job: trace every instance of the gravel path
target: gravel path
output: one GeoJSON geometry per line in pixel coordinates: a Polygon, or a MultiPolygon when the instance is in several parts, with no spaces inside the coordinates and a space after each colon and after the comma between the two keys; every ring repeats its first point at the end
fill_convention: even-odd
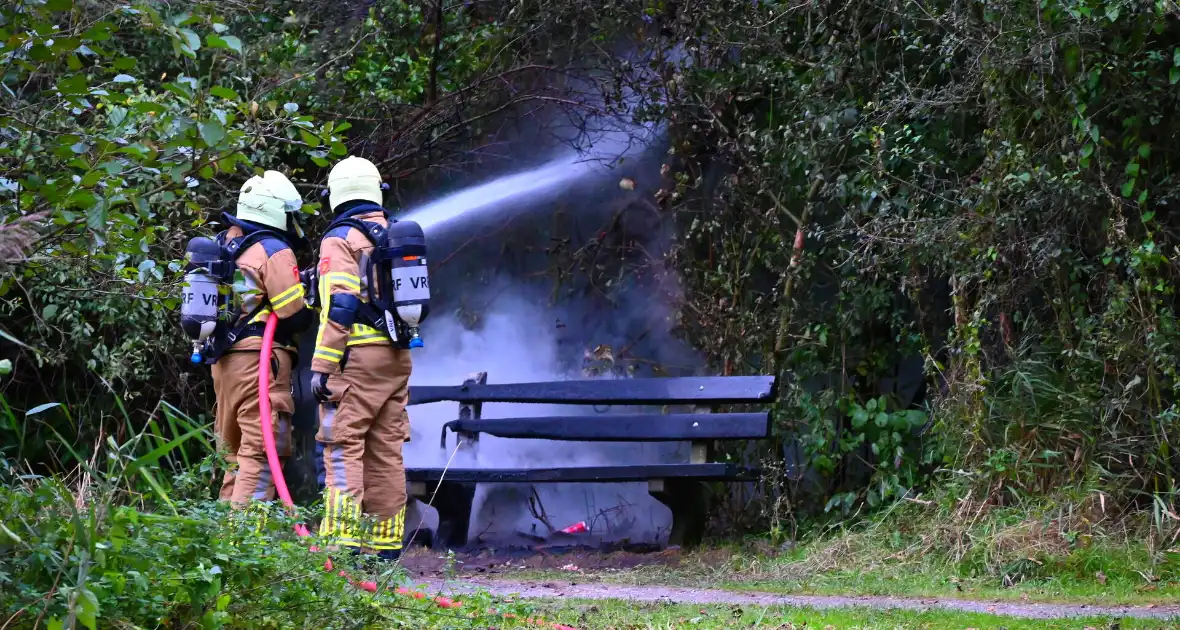
{"type": "Polygon", "coordinates": [[[418,580],[437,593],[460,595],[479,588],[500,596],[549,599],[586,599],[590,600],[619,599],[631,601],[695,604],[734,604],[750,606],[803,606],[817,608],[865,607],[886,609],[893,608],[917,610],[940,609],[1038,619],[1084,617],[1180,618],[1180,604],[1145,606],[1092,606],[1081,604],[1057,604],[968,600],[949,598],[909,598],[874,596],[850,596],[779,595],[767,593],[657,586],[636,586],[609,584],[562,584],[551,582],[535,583],[465,578],[458,582],[430,579],[418,580]]]}

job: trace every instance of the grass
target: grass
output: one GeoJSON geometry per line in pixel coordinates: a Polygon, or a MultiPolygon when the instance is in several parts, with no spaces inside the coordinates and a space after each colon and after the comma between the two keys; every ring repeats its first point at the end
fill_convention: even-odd
{"type": "MultiPolygon", "coordinates": [[[[324,571],[325,555],[309,552],[308,541],[293,534],[294,517],[276,504],[234,514],[226,504],[208,498],[220,483],[220,466],[208,430],[163,404],[163,417],[136,424],[126,417],[127,439],[99,438],[85,449],[67,440],[48,424],[68,458],[59,460],[63,472],[45,477],[34,473],[30,463],[19,458],[20,444],[0,443],[0,628],[113,628],[166,627],[208,629],[298,627],[335,628],[487,628],[502,623],[501,612],[523,616],[532,609],[522,603],[501,603],[479,591],[463,597],[461,608],[440,608],[432,598],[385,588],[375,595],[349,585],[338,571],[393,587],[405,574],[399,567],[342,553],[333,557],[335,572],[324,571]],[[182,447],[190,440],[204,444],[204,458],[190,458],[182,447]]],[[[0,394],[0,426],[21,427],[0,394]]],[[[58,412],[70,417],[64,406],[44,406],[58,412]]],[[[315,509],[303,511],[302,516],[315,517],[315,509]]]]}
{"type": "MultiPolygon", "coordinates": [[[[685,552],[676,564],[650,565],[627,569],[608,569],[580,574],[575,580],[642,585],[673,585],[800,594],[882,595],[1105,604],[1148,604],[1180,598],[1180,549],[1174,544],[1175,534],[1134,518],[1104,519],[1087,510],[1084,503],[1058,501],[1004,508],[977,504],[944,496],[941,500],[902,504],[874,520],[824,533],[794,545],[775,546],[761,539],[685,552]]],[[[533,571],[511,575],[513,579],[571,580],[570,572],[533,571]]]]}
{"type": "Polygon", "coordinates": [[[1035,630],[1101,628],[1171,628],[1175,625],[1161,620],[1119,619],[1095,618],[1055,620],[1010,618],[984,614],[941,611],[876,610],[861,608],[830,610],[790,607],[770,607],[766,608],[710,605],[706,606],[651,603],[637,603],[615,600],[599,601],[563,600],[534,602],[535,607],[548,618],[559,619],[582,630],[617,628],[717,628],[846,629],[1001,628],[1008,630],[1035,630]]]}
{"type": "MultiPolygon", "coordinates": [[[[721,547],[684,555],[679,566],[643,566],[630,569],[612,569],[578,574],[575,580],[640,585],[672,585],[774,593],[830,595],[834,594],[927,597],[949,597],[1047,602],[1081,602],[1106,605],[1147,604],[1180,598],[1180,584],[1173,582],[1153,583],[1121,577],[1107,578],[1105,584],[1092,577],[1064,574],[1028,579],[1006,587],[993,576],[960,576],[954,569],[931,562],[888,562],[867,566],[854,562],[839,568],[817,568],[813,559],[806,556],[770,558],[736,547],[721,547]],[[729,556],[719,562],[718,556],[729,556]]],[[[570,581],[571,573],[563,571],[528,571],[512,574],[512,579],[570,581]]]]}

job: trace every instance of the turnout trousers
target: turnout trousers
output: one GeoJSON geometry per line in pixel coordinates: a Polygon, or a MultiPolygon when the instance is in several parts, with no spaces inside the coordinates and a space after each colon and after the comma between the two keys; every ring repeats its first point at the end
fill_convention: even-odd
{"type": "Polygon", "coordinates": [[[404,531],[404,510],[407,500],[402,444],[409,438],[409,419],[406,410],[411,363],[410,352],[385,345],[359,345],[349,347],[343,371],[328,378],[329,399],[320,404],[317,449],[320,458],[319,473],[325,496],[325,514],[320,526],[320,533],[328,543],[377,551],[401,550],[404,531]]]}
{"type": "MultiPolygon", "coordinates": [[[[270,501],[274,499],[275,489],[264,446],[260,413],[258,383],[259,351],[255,349],[232,349],[219,358],[211,368],[217,403],[215,430],[219,447],[227,451],[228,469],[223,479],[220,499],[230,502],[234,508],[244,508],[252,501],[270,501]]],[[[283,349],[274,349],[271,359],[271,380],[269,394],[277,450],[281,462],[291,455],[291,416],[294,406],[291,393],[292,353],[283,349]]]]}

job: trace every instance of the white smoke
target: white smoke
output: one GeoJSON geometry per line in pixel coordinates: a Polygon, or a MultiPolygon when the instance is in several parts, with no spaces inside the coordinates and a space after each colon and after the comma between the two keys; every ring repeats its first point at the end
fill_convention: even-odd
{"type": "MultiPolygon", "coordinates": [[[[422,333],[427,347],[415,353],[411,385],[458,385],[470,373],[487,371],[489,383],[519,383],[587,378],[580,372],[563,368],[570,357],[560,357],[556,319],[540,304],[523,296],[500,296],[475,330],[467,330],[454,315],[430,320],[422,333]]],[[[413,439],[406,447],[406,466],[462,468],[538,468],[687,462],[687,449],[682,444],[586,443],[542,440],[505,439],[483,434],[476,450],[456,449],[456,435],[448,433],[447,449],[440,448],[439,437],[443,424],[458,418],[458,403],[444,402],[409,407],[413,439]]],[[[633,543],[657,543],[665,538],[671,523],[670,511],[648,494],[645,482],[621,484],[538,484],[534,486],[550,525],[559,529],[583,520],[592,528],[588,535],[561,538],[561,544],[628,540],[633,543]]],[[[487,541],[530,542],[517,534],[533,532],[547,537],[548,527],[530,513],[528,501],[531,491],[528,485],[482,484],[477,491],[469,535],[472,542],[487,541]]],[[[585,415],[590,423],[599,412],[588,406],[488,403],[483,406],[483,418],[531,417],[557,415],[585,415]]],[[[434,517],[427,517],[423,527],[433,528],[434,517]]]]}

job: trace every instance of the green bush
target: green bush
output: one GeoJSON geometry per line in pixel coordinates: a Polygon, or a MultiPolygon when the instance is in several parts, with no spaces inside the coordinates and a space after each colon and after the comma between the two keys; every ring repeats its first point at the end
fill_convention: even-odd
{"type": "MultiPolygon", "coordinates": [[[[245,512],[231,512],[225,504],[206,499],[220,478],[215,453],[198,462],[185,462],[180,447],[189,439],[210,437],[177,413],[172,424],[184,434],[139,432],[120,445],[108,438],[69,476],[46,477],[24,473],[26,466],[0,458],[0,616],[10,627],[89,628],[103,627],[248,628],[487,627],[492,601],[482,594],[465,599],[461,609],[440,609],[432,601],[395,594],[405,575],[399,566],[345,555],[331,560],[355,579],[375,580],[381,588],[375,595],[356,588],[337,572],[324,571],[325,554],[308,551],[311,542],[294,534],[293,520],[274,504],[245,512]]],[[[510,606],[506,611],[528,614],[528,609],[510,606]]]]}
{"type": "MultiPolygon", "coordinates": [[[[684,321],[692,340],[723,373],[776,373],[785,383],[775,421],[783,440],[802,438],[804,454],[822,480],[822,496],[794,495],[797,504],[849,513],[925,485],[925,474],[939,468],[971,470],[978,494],[1001,502],[1067,485],[1101,491],[1116,510],[1160,506],[1175,514],[1180,461],[1173,443],[1180,407],[1176,352],[1180,339],[1176,295],[1178,235],[1176,158],[1180,28],[1168,3],[1091,0],[974,3],[879,0],[797,3],[763,0],[730,4],[568,0],[558,4],[572,16],[594,12],[593,29],[636,34],[628,42],[653,57],[680,46],[646,76],[619,67],[619,79],[663,106],[653,114],[670,127],[671,141],[659,200],[681,225],[674,257],[685,283],[684,321]],[[885,393],[907,356],[925,363],[932,419],[926,441],[898,451],[908,432],[885,435],[859,412],[885,393]]],[[[885,413],[905,412],[906,401],[887,396],[885,413]]],[[[534,16],[558,10],[551,3],[534,16]]]]}

